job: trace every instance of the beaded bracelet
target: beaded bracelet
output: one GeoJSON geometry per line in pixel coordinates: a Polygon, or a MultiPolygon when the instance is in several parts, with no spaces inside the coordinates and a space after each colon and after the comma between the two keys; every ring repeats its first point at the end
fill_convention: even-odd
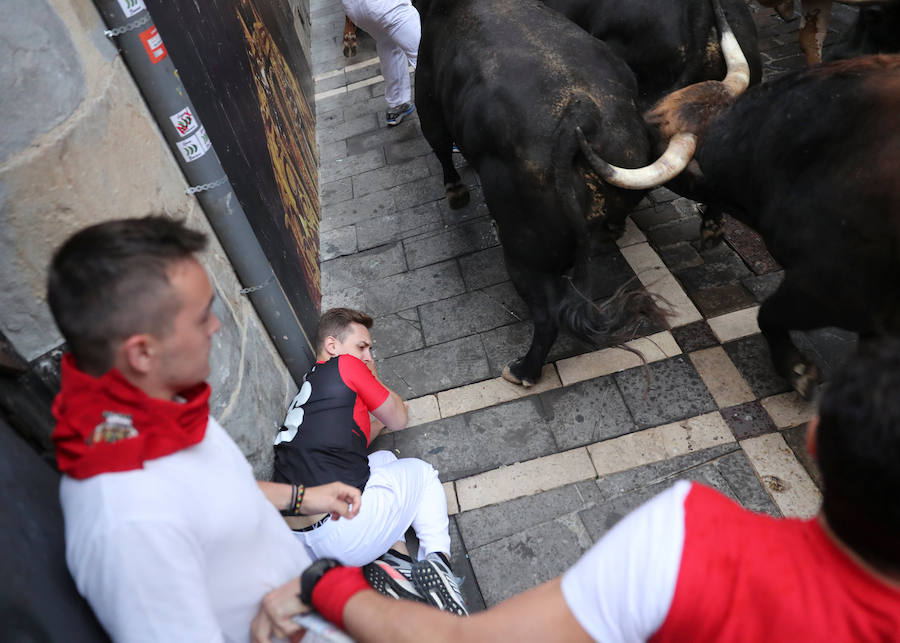
{"type": "Polygon", "coordinates": [[[305,492],[305,486],[301,484],[302,485],[295,485],[295,489],[297,493],[292,509],[292,515],[297,516],[301,515],[300,509],[304,498],[305,492]]]}
{"type": "Polygon", "coordinates": [[[285,516],[291,516],[295,515],[294,510],[295,506],[297,506],[298,485],[292,483],[292,493],[290,501],[285,509],[281,510],[280,513],[285,516]]]}

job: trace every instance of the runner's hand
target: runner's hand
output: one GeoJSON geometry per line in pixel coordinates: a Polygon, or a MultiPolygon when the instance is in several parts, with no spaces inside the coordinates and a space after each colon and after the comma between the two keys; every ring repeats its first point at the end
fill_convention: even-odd
{"type": "Polygon", "coordinates": [[[310,610],[299,600],[300,584],[299,577],[286,584],[266,594],[262,601],[259,611],[251,623],[251,634],[253,643],[269,643],[273,636],[282,639],[290,637],[290,641],[298,641],[304,630],[292,620],[293,616],[310,610]]]}
{"type": "Polygon", "coordinates": [[[331,519],[336,520],[340,517],[351,519],[357,515],[360,508],[361,494],[358,488],[339,482],[333,482],[329,484],[306,488],[301,508],[304,514],[309,515],[327,512],[331,514],[331,519]]]}

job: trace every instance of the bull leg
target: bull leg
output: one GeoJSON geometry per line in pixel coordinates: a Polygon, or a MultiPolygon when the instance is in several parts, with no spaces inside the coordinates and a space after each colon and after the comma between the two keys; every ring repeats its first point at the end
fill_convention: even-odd
{"type": "Polygon", "coordinates": [[[804,283],[805,279],[796,278],[790,273],[786,273],[784,280],[777,290],[761,305],[758,317],[758,324],[768,344],[776,371],[787,380],[800,395],[807,399],[811,399],[819,379],[819,369],[797,349],[789,335],[789,330],[808,330],[829,325],[825,318],[828,314],[828,304],[810,292],[810,283],[816,283],[814,279],[808,278],[808,283],[804,283]]]}
{"type": "Polygon", "coordinates": [[[416,101],[422,133],[428,142],[441,165],[442,169],[445,192],[451,209],[459,209],[465,207],[469,202],[470,195],[468,189],[463,183],[453,163],[452,158],[453,139],[444,119],[443,114],[433,94],[421,88],[430,86],[431,78],[427,71],[426,65],[421,61],[416,73],[416,101]]]}
{"type": "Polygon", "coordinates": [[[800,46],[805,55],[808,67],[822,62],[822,52],[831,10],[832,0],[803,0],[802,5],[799,39],[800,46]]]}
{"type": "Polygon", "coordinates": [[[558,313],[560,298],[557,281],[554,277],[536,271],[516,269],[507,255],[507,265],[513,282],[517,290],[526,302],[532,315],[534,325],[532,341],[527,353],[522,357],[510,363],[503,369],[502,376],[506,380],[528,388],[539,381],[546,358],[559,332],[558,313]]]}
{"type": "Polygon", "coordinates": [[[705,205],[699,205],[698,208],[702,218],[700,236],[700,244],[702,249],[708,249],[714,247],[719,244],[724,237],[724,213],[719,206],[705,205]]]}
{"type": "Polygon", "coordinates": [[[357,29],[354,23],[345,15],[345,24],[343,34],[343,56],[349,58],[356,56],[357,52],[357,29]]]}

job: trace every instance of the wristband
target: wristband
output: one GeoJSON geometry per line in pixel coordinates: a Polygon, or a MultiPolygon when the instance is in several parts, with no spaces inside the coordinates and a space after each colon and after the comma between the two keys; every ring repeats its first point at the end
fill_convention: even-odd
{"type": "MultiPolygon", "coordinates": [[[[319,581],[314,584],[311,593],[312,606],[327,620],[343,629],[343,611],[348,601],[360,591],[373,589],[365,579],[361,567],[333,567],[322,573],[319,581]]],[[[306,592],[304,587],[301,592],[306,592]]]]}
{"type": "Polygon", "coordinates": [[[300,585],[301,589],[299,597],[304,604],[312,606],[312,592],[315,586],[326,572],[336,567],[341,567],[341,565],[337,560],[330,558],[323,558],[314,562],[304,570],[300,577],[300,585]]]}

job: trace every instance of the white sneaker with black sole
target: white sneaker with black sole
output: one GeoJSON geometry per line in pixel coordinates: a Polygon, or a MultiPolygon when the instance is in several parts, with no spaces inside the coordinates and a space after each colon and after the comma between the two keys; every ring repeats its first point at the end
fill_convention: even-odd
{"type": "Polygon", "coordinates": [[[465,605],[465,601],[459,589],[459,582],[442,555],[436,553],[430,553],[422,560],[415,562],[412,566],[412,581],[419,593],[430,604],[442,610],[461,616],[468,616],[468,611],[465,605]]]}

